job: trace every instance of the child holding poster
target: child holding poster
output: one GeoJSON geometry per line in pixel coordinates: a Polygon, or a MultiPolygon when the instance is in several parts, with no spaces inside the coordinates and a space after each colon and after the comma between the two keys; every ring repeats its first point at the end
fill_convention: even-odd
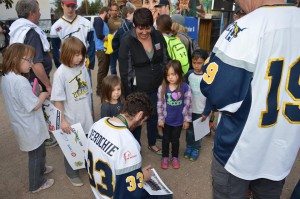
{"type": "MultiPolygon", "coordinates": [[[[192,92],[192,121],[193,121],[201,117],[203,122],[210,113],[210,107],[206,105],[206,97],[201,93],[199,85],[202,79],[203,75],[202,67],[204,63],[208,56],[207,52],[201,49],[198,49],[193,52],[192,57],[192,65],[193,69],[188,72],[186,76],[186,80],[190,87],[192,92]]],[[[192,161],[196,161],[198,159],[201,146],[201,139],[196,141],[195,142],[195,138],[193,125],[192,123],[187,131],[186,138],[186,149],[184,153],[184,157],[192,161]]]]}
{"type": "MultiPolygon", "coordinates": [[[[61,130],[66,133],[72,133],[71,125],[72,125],[80,122],[86,135],[93,123],[92,114],[91,94],[92,92],[90,80],[87,69],[84,62],[86,54],[86,49],[83,43],[75,37],[70,37],[64,41],[61,50],[61,65],[54,74],[53,84],[51,96],[51,101],[53,101],[56,108],[61,111],[61,130]]],[[[82,186],[83,182],[79,177],[79,170],[73,170],[65,157],[65,163],[66,173],[71,183],[75,186],[82,186]]]]}

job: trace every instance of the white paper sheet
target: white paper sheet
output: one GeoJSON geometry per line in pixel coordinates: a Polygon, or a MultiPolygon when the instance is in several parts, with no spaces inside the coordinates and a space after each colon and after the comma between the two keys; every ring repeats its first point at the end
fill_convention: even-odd
{"type": "Polygon", "coordinates": [[[206,120],[202,122],[201,121],[201,116],[200,118],[193,121],[194,132],[195,140],[196,141],[200,140],[202,138],[210,132],[209,123],[209,118],[206,118],[206,120]]]}
{"type": "Polygon", "coordinates": [[[164,184],[164,183],[159,176],[154,168],[151,168],[152,172],[151,179],[144,184],[144,189],[151,195],[170,195],[174,193],[164,184]]]}

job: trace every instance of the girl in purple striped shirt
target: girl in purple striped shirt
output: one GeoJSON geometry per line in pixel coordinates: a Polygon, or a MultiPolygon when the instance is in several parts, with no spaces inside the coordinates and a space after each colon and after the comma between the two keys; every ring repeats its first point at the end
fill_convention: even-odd
{"type": "Polygon", "coordinates": [[[180,163],[178,158],[179,150],[179,142],[180,134],[182,129],[188,129],[191,118],[192,113],[191,104],[191,90],[188,84],[183,81],[183,74],[181,65],[179,61],[175,60],[171,60],[167,65],[164,72],[164,79],[162,84],[159,88],[158,93],[158,101],[157,105],[158,119],[158,123],[159,127],[163,128],[162,153],[161,168],[168,169],[169,165],[169,146],[171,142],[172,148],[172,166],[175,170],[180,168],[180,163]]]}

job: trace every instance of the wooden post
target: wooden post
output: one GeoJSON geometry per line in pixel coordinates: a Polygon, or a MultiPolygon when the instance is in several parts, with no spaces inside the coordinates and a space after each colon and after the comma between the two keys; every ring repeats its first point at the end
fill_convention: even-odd
{"type": "Polygon", "coordinates": [[[210,19],[200,19],[200,26],[198,36],[198,44],[200,48],[205,50],[209,52],[212,50],[211,43],[212,24],[212,20],[210,19]]]}

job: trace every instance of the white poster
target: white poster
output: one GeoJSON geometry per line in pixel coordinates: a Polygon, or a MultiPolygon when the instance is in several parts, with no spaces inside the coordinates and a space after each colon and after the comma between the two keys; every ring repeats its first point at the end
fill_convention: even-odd
{"type": "Polygon", "coordinates": [[[73,131],[69,134],[64,133],[61,129],[57,130],[53,133],[62,151],[69,163],[73,170],[75,170],[85,168],[84,160],[85,148],[87,140],[87,139],[80,123],[76,123],[78,124],[71,125],[72,130],[73,131]]]}
{"type": "Polygon", "coordinates": [[[46,122],[48,126],[48,130],[51,132],[55,132],[53,131],[60,129],[61,119],[61,113],[49,100],[45,100],[42,106],[42,108],[46,122]]]}
{"type": "Polygon", "coordinates": [[[144,189],[151,195],[172,195],[173,193],[164,183],[159,176],[154,168],[151,168],[152,172],[151,179],[144,184],[144,189]]]}
{"type": "Polygon", "coordinates": [[[200,118],[193,121],[194,132],[195,140],[196,141],[200,140],[202,138],[210,132],[209,123],[209,118],[206,118],[206,120],[202,122],[201,121],[202,118],[200,116],[200,118]]]}

